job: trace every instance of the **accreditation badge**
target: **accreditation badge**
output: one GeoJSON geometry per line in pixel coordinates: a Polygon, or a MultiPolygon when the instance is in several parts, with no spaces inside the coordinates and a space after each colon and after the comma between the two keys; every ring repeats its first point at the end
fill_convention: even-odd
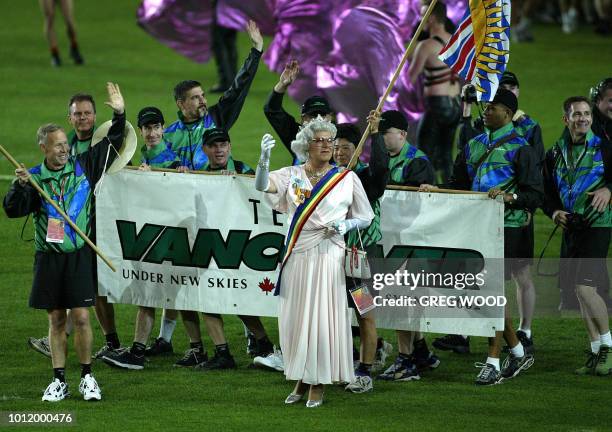
{"type": "Polygon", "coordinates": [[[48,217],[48,222],[46,238],[46,241],[50,243],[63,243],[64,239],[64,227],[65,221],[62,219],[48,217]]]}
{"type": "Polygon", "coordinates": [[[361,284],[355,286],[349,290],[358,312],[361,317],[368,312],[375,308],[374,300],[368,288],[367,284],[362,282],[361,284]]]}

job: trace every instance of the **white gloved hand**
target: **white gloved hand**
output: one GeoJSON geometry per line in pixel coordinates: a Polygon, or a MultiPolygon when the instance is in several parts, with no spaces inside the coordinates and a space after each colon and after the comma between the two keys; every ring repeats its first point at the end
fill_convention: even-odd
{"type": "Polygon", "coordinates": [[[353,218],[353,219],[340,220],[333,222],[332,227],[336,233],[343,236],[347,233],[355,229],[364,229],[368,227],[371,221],[353,218]]]}
{"type": "Polygon", "coordinates": [[[256,190],[267,192],[269,185],[269,165],[271,150],[275,145],[275,140],[272,135],[266,134],[262,137],[261,144],[261,155],[256,169],[255,186],[256,190]]]}
{"type": "Polygon", "coordinates": [[[266,134],[262,137],[261,144],[261,153],[260,160],[265,161],[269,161],[271,152],[271,150],[275,145],[275,141],[274,137],[270,134],[266,134]]]}
{"type": "Polygon", "coordinates": [[[341,221],[337,221],[333,222],[332,226],[336,233],[342,236],[344,236],[348,230],[347,227],[347,223],[346,219],[341,221]]]}

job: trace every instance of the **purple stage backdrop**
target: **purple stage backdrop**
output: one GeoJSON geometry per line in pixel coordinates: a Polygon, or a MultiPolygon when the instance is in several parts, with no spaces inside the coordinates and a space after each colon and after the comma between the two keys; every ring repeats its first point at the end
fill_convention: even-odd
{"type": "MultiPolygon", "coordinates": [[[[325,95],[338,114],[338,120],[356,122],[363,127],[366,114],[376,106],[400,60],[419,20],[421,0],[218,0],[215,11],[211,0],[143,0],[138,10],[138,23],[157,40],[196,62],[206,62],[211,58],[210,37],[214,13],[219,25],[241,31],[249,18],[255,19],[263,34],[274,36],[264,55],[264,61],[271,70],[280,74],[288,60],[295,59],[300,62],[301,74],[288,90],[290,96],[300,104],[308,97],[315,94],[325,95]]],[[[413,86],[407,78],[407,63],[395,87],[385,105],[385,109],[397,109],[405,113],[414,124],[423,112],[421,84],[413,86]]],[[[467,0],[445,0],[449,18],[456,23],[465,12],[467,0]]]]}

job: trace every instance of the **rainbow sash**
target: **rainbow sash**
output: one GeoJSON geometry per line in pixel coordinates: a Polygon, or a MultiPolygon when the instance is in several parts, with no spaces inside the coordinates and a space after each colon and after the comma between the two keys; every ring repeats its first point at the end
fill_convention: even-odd
{"type": "Polygon", "coordinates": [[[309,197],[304,200],[297,208],[292,220],[286,236],[283,256],[274,294],[279,295],[283,269],[291,253],[305,224],[318,205],[327,195],[350,171],[345,169],[340,169],[337,167],[332,167],[326,174],[314,187],[309,197]]]}

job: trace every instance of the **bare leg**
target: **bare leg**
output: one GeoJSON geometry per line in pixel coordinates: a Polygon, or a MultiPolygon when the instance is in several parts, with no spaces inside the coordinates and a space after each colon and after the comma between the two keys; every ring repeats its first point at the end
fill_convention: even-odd
{"type": "Polygon", "coordinates": [[[67,316],[66,327],[65,331],[67,335],[68,335],[72,334],[74,327],[71,316],[71,310],[67,310],[67,316]]]}
{"type": "Polygon", "coordinates": [[[67,347],[66,349],[67,342],[65,330],[66,320],[66,310],[64,309],[48,310],[49,326],[49,346],[51,351],[51,355],[53,368],[64,368],[65,366],[67,347]]]}
{"type": "Polygon", "coordinates": [[[60,6],[64,20],[66,24],[69,37],[76,39],[76,28],[74,16],[74,11],[73,0],[60,0],[60,6]]]}
{"type": "Polygon", "coordinates": [[[54,0],[40,0],[39,3],[44,16],[44,30],[50,49],[57,48],[57,39],[54,28],[54,14],[55,10],[54,0]]]}
{"type": "Polygon", "coordinates": [[[155,320],[155,309],[153,308],[140,306],[137,313],[135,331],[134,341],[145,345],[152,331],[155,320]]]}
{"type": "Polygon", "coordinates": [[[398,352],[402,354],[408,355],[412,354],[413,350],[414,343],[415,337],[415,332],[400,330],[396,331],[398,342],[398,352]]]}
{"type": "Polygon", "coordinates": [[[375,359],[377,343],[377,333],[374,316],[373,314],[369,313],[364,316],[359,316],[358,321],[360,332],[360,362],[372,365],[375,359]]]}
{"type": "Polygon", "coordinates": [[[587,319],[591,320],[595,328],[596,328],[600,335],[607,333],[609,330],[609,321],[607,309],[605,302],[597,292],[595,287],[592,287],[584,285],[577,285],[576,288],[577,295],[582,306],[583,305],[587,314],[587,319]]]}
{"type": "Polygon", "coordinates": [[[239,315],[239,317],[250,332],[253,333],[256,339],[259,340],[267,336],[267,334],[262,322],[261,321],[260,317],[255,316],[239,315]]]}
{"type": "Polygon", "coordinates": [[[309,394],[308,399],[314,401],[321,400],[323,396],[324,389],[324,385],[320,384],[316,384],[318,385],[310,385],[309,394]]]}
{"type": "Polygon", "coordinates": [[[302,383],[301,379],[300,381],[297,381],[293,391],[293,394],[296,394],[301,395],[305,394],[309,387],[307,384],[302,383]]]}
{"type": "MultiPolygon", "coordinates": [[[[513,328],[512,323],[512,319],[506,311],[506,315],[504,319],[505,325],[503,333],[503,337],[510,348],[516,347],[520,343],[513,328]]],[[[499,352],[498,355],[499,357],[499,352]]]]}
{"type": "Polygon", "coordinates": [[[215,345],[222,345],[227,343],[224,332],[223,325],[223,320],[221,316],[222,315],[214,314],[203,313],[204,320],[206,325],[207,331],[212,340],[215,345]]]}
{"type": "Polygon", "coordinates": [[[500,359],[501,346],[501,342],[502,336],[504,332],[497,331],[495,337],[488,338],[488,357],[500,359]]]}
{"type": "Polygon", "coordinates": [[[188,336],[191,343],[195,343],[202,342],[198,313],[194,311],[180,311],[181,316],[188,336]]]}
{"type": "Polygon", "coordinates": [[[115,319],[114,308],[112,303],[108,303],[107,297],[103,296],[98,296],[96,299],[95,311],[97,319],[100,324],[105,335],[116,333],[115,319]]]}
{"type": "Polygon", "coordinates": [[[520,320],[519,328],[524,330],[531,329],[531,326],[535,309],[536,296],[535,287],[531,275],[529,266],[526,266],[516,271],[513,274],[517,287],[517,298],[520,320]]]}
{"type": "Polygon", "coordinates": [[[593,321],[589,318],[588,313],[580,298],[578,298],[582,317],[588,332],[589,338],[591,342],[599,341],[599,333],[593,321]]]}
{"type": "Polygon", "coordinates": [[[89,308],[74,308],[72,311],[72,318],[75,332],[74,337],[75,348],[80,364],[91,364],[92,345],[93,337],[89,319],[89,308]]]}

